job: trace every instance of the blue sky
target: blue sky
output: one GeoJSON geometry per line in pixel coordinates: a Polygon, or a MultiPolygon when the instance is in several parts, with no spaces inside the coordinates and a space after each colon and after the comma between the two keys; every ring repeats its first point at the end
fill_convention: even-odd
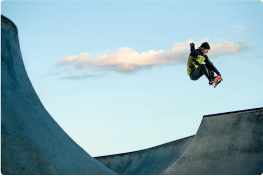
{"type": "Polygon", "coordinates": [[[262,72],[263,58],[262,43],[263,39],[262,32],[263,2],[255,1],[106,1],[1,1],[1,13],[11,19],[18,26],[20,45],[24,62],[28,75],[39,97],[47,110],[63,129],[82,147],[92,156],[99,156],[132,151],[148,148],[195,134],[204,115],[253,108],[262,107],[263,103],[262,89],[263,91],[262,72]],[[204,75],[197,81],[191,81],[187,74],[186,63],[190,50],[189,43],[194,42],[197,48],[203,41],[207,41],[211,46],[208,56],[220,72],[224,80],[216,89],[208,85],[208,81],[204,75]]]}

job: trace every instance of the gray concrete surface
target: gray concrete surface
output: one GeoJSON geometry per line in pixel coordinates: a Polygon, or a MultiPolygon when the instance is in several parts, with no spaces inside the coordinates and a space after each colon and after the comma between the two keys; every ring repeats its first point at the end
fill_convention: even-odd
{"type": "Polygon", "coordinates": [[[191,142],[194,136],[191,136],[186,138],[178,140],[161,145],[147,149],[138,151],[114,155],[98,157],[95,157],[96,159],[109,168],[119,174],[124,175],[157,175],[166,169],[171,165],[183,154],[185,150],[191,142]]]}
{"type": "Polygon", "coordinates": [[[24,66],[19,45],[18,32],[15,26],[7,19],[1,17],[1,170],[2,174],[13,174],[18,175],[35,174],[76,175],[84,174],[86,175],[90,174],[95,175],[100,174],[107,175],[116,173],[112,171],[93,158],[72,140],[61,128],[48,113],[40,101],[29,79],[24,66]]]}
{"type": "Polygon", "coordinates": [[[114,171],[122,175],[154,175],[158,174],[165,175],[203,175],[207,174],[212,175],[228,174],[226,175],[239,174],[262,174],[263,170],[263,108],[254,109],[217,114],[204,116],[200,126],[196,135],[180,140],[172,142],[148,149],[121,154],[112,155],[108,156],[96,157],[96,159],[114,171]]]}
{"type": "Polygon", "coordinates": [[[161,174],[173,175],[177,174],[182,175],[186,174],[195,175],[203,175],[207,174],[212,175],[220,175],[224,174],[231,175],[237,175],[262,174],[263,170],[263,108],[258,109],[254,109],[246,111],[236,112],[216,115],[204,116],[198,131],[191,143],[179,159],[163,172],[161,174]]]}

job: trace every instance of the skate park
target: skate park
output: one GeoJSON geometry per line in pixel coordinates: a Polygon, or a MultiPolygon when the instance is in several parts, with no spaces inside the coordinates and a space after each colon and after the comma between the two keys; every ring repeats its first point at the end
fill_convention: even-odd
{"type": "Polygon", "coordinates": [[[18,30],[15,24],[8,17],[1,16],[1,140],[1,173],[4,175],[30,175],[34,174],[43,175],[119,175],[167,175],[202,174],[216,175],[225,174],[229,175],[233,174],[258,175],[262,174],[263,170],[263,108],[247,109],[242,110],[209,115],[204,115],[198,131],[195,135],[187,137],[146,149],[113,155],[97,157],[93,158],[67,135],[65,131],[59,126],[46,110],[37,95],[29,79],[24,65],[19,43],[18,30]]]}

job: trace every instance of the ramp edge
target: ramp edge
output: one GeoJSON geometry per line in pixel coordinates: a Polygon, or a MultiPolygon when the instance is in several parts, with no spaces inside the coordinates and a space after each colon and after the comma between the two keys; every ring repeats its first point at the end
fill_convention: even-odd
{"type": "Polygon", "coordinates": [[[206,115],[202,116],[205,117],[207,117],[216,116],[229,114],[233,113],[237,113],[250,111],[259,110],[263,110],[263,107],[258,108],[249,109],[234,111],[221,113],[206,115]]]}
{"type": "Polygon", "coordinates": [[[14,22],[5,16],[1,14],[1,19],[7,21],[8,22],[15,27],[15,28],[18,32],[18,29],[14,22]]]}
{"type": "Polygon", "coordinates": [[[177,141],[193,137],[196,135],[192,135],[187,137],[182,138],[172,141],[165,143],[155,146],[144,149],[134,151],[121,153],[107,155],[92,157],[96,159],[96,158],[100,158],[114,156],[120,155],[119,156],[133,153],[140,152],[155,148],[161,147],[161,146],[170,144],[177,141]]]}

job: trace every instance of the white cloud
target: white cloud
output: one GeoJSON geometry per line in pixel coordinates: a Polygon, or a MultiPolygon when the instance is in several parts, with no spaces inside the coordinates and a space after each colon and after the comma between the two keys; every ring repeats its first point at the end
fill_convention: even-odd
{"type": "Polygon", "coordinates": [[[80,80],[90,78],[99,78],[104,76],[105,75],[100,75],[88,74],[84,74],[86,73],[79,75],[65,76],[61,77],[60,79],[75,80],[80,80]]]}
{"type": "Polygon", "coordinates": [[[242,29],[245,27],[241,25],[234,25],[235,28],[242,29]]]}
{"type": "MultiPolygon", "coordinates": [[[[128,47],[123,47],[119,49],[113,54],[105,54],[94,58],[90,58],[90,53],[83,53],[77,56],[68,56],[61,60],[56,64],[59,66],[72,66],[78,69],[92,68],[96,68],[101,70],[105,72],[112,71],[119,72],[125,74],[156,66],[171,65],[186,63],[187,60],[190,53],[190,45],[188,45],[194,41],[191,39],[181,43],[177,43],[173,45],[172,49],[167,51],[163,50],[156,51],[152,50],[145,52],[139,53],[133,49],[128,47]]],[[[231,55],[239,53],[246,50],[250,45],[249,43],[245,42],[233,43],[229,41],[224,41],[217,44],[210,44],[211,49],[208,53],[209,57],[216,57],[224,55],[231,55]]],[[[205,42],[209,38],[205,38],[195,43],[196,48],[201,45],[201,43],[205,42]]]]}
{"type": "Polygon", "coordinates": [[[211,44],[211,49],[208,54],[210,55],[208,56],[217,57],[223,55],[232,55],[240,53],[246,51],[250,46],[251,48],[252,44],[245,42],[238,42],[234,44],[233,42],[225,41],[224,42],[217,44],[211,44]]]}

